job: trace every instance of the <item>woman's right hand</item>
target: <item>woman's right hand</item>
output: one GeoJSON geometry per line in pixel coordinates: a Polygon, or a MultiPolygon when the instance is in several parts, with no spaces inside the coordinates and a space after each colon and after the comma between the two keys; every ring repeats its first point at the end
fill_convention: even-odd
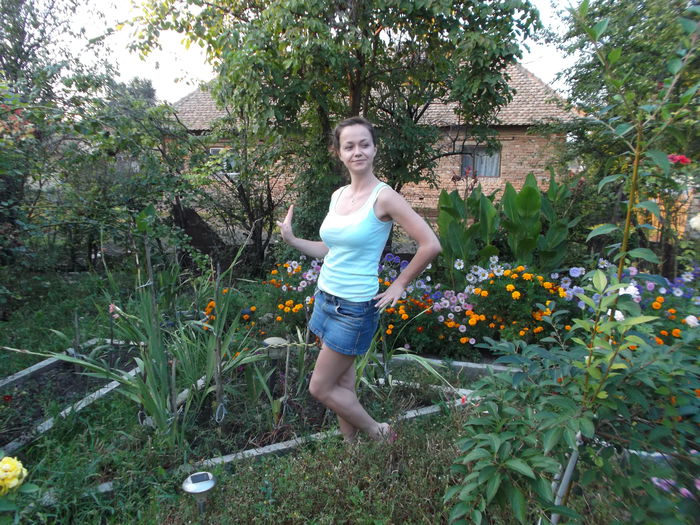
{"type": "Polygon", "coordinates": [[[294,237],[292,226],[293,212],[294,205],[291,205],[289,208],[285,218],[283,221],[277,221],[277,224],[280,228],[282,238],[286,243],[291,244],[294,237]]]}

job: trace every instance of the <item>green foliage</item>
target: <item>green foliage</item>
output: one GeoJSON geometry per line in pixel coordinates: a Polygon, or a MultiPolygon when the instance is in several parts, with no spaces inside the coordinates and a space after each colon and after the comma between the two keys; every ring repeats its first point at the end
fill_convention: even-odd
{"type": "Polygon", "coordinates": [[[670,347],[648,344],[649,337],[659,319],[655,316],[645,316],[630,295],[619,293],[626,285],[600,271],[590,273],[586,293],[577,296],[589,306],[586,316],[575,319],[573,330],[562,338],[556,328],[567,313],[560,309],[543,319],[555,328],[552,337],[542,339],[539,344],[487,340],[489,349],[503,355],[496,361],[518,369],[485,378],[475,387],[488,413],[465,423],[465,437],[460,443],[464,454],[456,459],[453,469],[459,473],[460,482],[446,493],[446,500],[457,499],[452,516],[454,522],[474,511],[485,513],[494,505],[510,505],[517,519],[522,522],[552,513],[577,517],[570,509],[553,506],[550,482],[558,467],[567,463],[567,452],[574,450],[584,458],[579,464],[579,478],[582,484],[611,482],[617,497],[633,502],[632,523],[644,523],[649,516],[671,515],[680,520],[690,519],[697,495],[690,486],[699,460],[690,453],[694,440],[694,427],[700,419],[700,403],[694,393],[700,382],[700,370],[694,357],[698,336],[695,331],[679,334],[670,347]],[[660,504],[659,492],[652,485],[653,476],[673,479],[691,491],[689,496],[673,495],[673,504],[660,504]],[[640,452],[633,452],[619,458],[612,454],[613,447],[665,453],[672,459],[662,465],[639,459],[640,452]],[[624,481],[615,481],[622,471],[624,481]],[[638,488],[647,495],[640,498],[638,488]]]}
{"type": "Polygon", "coordinates": [[[507,182],[504,194],[500,201],[495,201],[495,193],[485,197],[479,185],[466,199],[462,199],[456,190],[449,194],[443,189],[439,201],[438,229],[443,250],[441,259],[454,284],[461,284],[454,269],[455,261],[460,260],[462,265],[483,264],[491,257],[496,255],[525,264],[533,263],[544,272],[552,271],[560,267],[566,255],[569,231],[578,223],[578,219],[570,221],[556,211],[562,209],[562,203],[571,198],[571,184],[557,182],[552,171],[548,189],[545,193],[539,189],[533,175],[529,174],[521,191],[517,191],[507,182]],[[504,247],[499,250],[496,240],[505,238],[509,252],[502,254],[504,247]]]}

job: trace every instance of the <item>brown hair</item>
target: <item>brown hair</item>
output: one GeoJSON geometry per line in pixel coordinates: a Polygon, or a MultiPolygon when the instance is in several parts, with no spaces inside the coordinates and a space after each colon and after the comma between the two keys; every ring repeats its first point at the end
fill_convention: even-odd
{"type": "Polygon", "coordinates": [[[340,150],[340,136],[344,128],[355,125],[360,125],[365,127],[370,132],[373,143],[376,147],[378,141],[376,131],[371,122],[362,117],[356,116],[344,120],[336,125],[333,131],[332,138],[332,144],[335,151],[340,150]]]}

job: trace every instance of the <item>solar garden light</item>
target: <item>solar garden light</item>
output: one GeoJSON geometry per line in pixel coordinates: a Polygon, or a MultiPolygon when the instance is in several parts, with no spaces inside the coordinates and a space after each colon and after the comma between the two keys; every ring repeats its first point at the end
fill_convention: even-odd
{"type": "Polygon", "coordinates": [[[194,496],[197,502],[199,513],[204,515],[205,509],[205,505],[208,493],[213,489],[216,484],[216,479],[213,474],[206,472],[196,472],[187,477],[182,484],[183,491],[194,496]]]}
{"type": "Polygon", "coordinates": [[[286,354],[287,350],[287,346],[289,343],[285,338],[277,337],[269,337],[264,339],[262,343],[267,350],[268,356],[270,359],[279,360],[284,358],[286,354]]]}

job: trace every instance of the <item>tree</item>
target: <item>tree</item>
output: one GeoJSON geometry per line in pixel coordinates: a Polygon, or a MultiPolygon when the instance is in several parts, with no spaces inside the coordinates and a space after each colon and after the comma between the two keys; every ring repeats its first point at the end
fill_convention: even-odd
{"type": "MultiPolygon", "coordinates": [[[[643,214],[656,215],[660,226],[657,252],[661,255],[658,270],[668,275],[674,275],[677,243],[672,217],[678,210],[677,201],[687,194],[689,184],[697,187],[697,181],[677,177],[678,171],[670,171],[666,154],[681,152],[691,157],[697,157],[699,143],[696,131],[698,118],[697,94],[700,83],[698,44],[700,8],[683,1],[639,0],[620,2],[609,0],[583,1],[579,8],[568,13],[568,31],[560,39],[561,46],[570,53],[576,52],[580,58],[564,75],[571,87],[572,101],[590,117],[579,122],[573,153],[582,156],[597,182],[608,183],[607,192],[617,193],[616,203],[634,199],[637,204],[636,212],[625,217],[634,223],[643,214]],[[631,176],[632,171],[641,175],[637,180],[631,176]]],[[[635,230],[635,237],[643,247],[650,246],[648,227],[635,230]]],[[[614,213],[597,221],[615,223],[621,219],[621,205],[610,206],[614,213]]]]}
{"type": "Polygon", "coordinates": [[[433,164],[440,155],[461,153],[458,141],[450,152],[440,151],[436,127],[423,118],[431,103],[456,102],[467,131],[461,135],[486,135],[496,110],[511,99],[504,68],[520,56],[519,39],[530,35],[537,26],[537,13],[528,1],[443,1],[376,0],[366,1],[284,0],[257,2],[186,0],[150,1],[142,18],[135,21],[144,37],[137,45],[145,53],[156,44],[160,30],[177,30],[191,42],[204,46],[219,75],[212,88],[220,100],[236,114],[248,115],[254,129],[272,129],[287,141],[294,142],[306,169],[301,170],[299,178],[301,220],[304,233],[316,232],[329,194],[326,189],[341,183],[341,166],[328,154],[329,136],[335,121],[353,115],[364,115],[380,124],[385,160],[380,166],[385,176],[397,190],[405,184],[431,178],[433,164]]]}

